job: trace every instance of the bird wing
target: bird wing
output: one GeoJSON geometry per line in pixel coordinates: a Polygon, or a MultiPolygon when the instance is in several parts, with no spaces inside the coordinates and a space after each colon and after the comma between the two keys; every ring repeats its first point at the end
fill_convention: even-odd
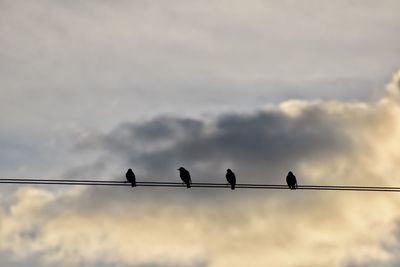
{"type": "Polygon", "coordinates": [[[191,182],[191,180],[190,173],[187,171],[182,171],[180,174],[180,176],[182,180],[182,181],[186,183],[191,182]]]}
{"type": "Polygon", "coordinates": [[[191,182],[191,176],[189,172],[189,171],[186,170],[185,172],[186,176],[185,174],[187,182],[191,182]]]}
{"type": "Polygon", "coordinates": [[[236,178],[234,173],[227,173],[226,176],[226,180],[227,178],[228,183],[233,184],[237,183],[236,182],[236,178]]]}

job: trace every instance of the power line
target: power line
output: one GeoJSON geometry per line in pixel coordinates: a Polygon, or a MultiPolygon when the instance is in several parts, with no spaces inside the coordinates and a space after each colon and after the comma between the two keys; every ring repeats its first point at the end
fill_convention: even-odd
{"type": "MultiPolygon", "coordinates": [[[[98,186],[121,187],[126,186],[131,188],[131,184],[125,181],[105,180],[89,180],[67,179],[45,179],[23,178],[4,178],[0,180],[0,184],[18,184],[41,185],[62,185],[91,186],[98,186]]],[[[376,186],[356,186],[334,185],[299,185],[297,190],[331,191],[349,191],[372,192],[400,192],[400,187],[376,186]]],[[[235,184],[237,189],[252,189],[275,190],[289,190],[288,185],[274,184],[262,184],[246,183],[240,184],[235,184]]],[[[177,188],[186,187],[185,184],[178,182],[142,181],[136,181],[136,187],[162,187],[177,188]]],[[[229,188],[229,185],[225,183],[192,183],[190,187],[197,188],[216,188],[225,189],[229,188]]]]}

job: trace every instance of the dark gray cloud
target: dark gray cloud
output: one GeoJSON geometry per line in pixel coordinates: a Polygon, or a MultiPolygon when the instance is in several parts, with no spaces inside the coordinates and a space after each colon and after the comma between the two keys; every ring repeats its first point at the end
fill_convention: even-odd
{"type": "Polygon", "coordinates": [[[337,120],[323,108],[317,105],[308,108],[298,116],[294,117],[279,109],[262,111],[249,114],[226,114],[213,121],[164,117],[138,124],[132,123],[125,123],[117,127],[109,133],[101,136],[91,136],[78,147],[84,150],[100,150],[111,165],[117,163],[136,167],[147,175],[167,178],[176,176],[176,168],[182,165],[193,171],[193,175],[209,181],[214,178],[224,177],[224,169],[230,167],[239,173],[242,181],[251,182],[281,182],[283,174],[290,169],[295,169],[300,163],[329,157],[351,150],[352,142],[344,129],[346,121],[337,120]]]}

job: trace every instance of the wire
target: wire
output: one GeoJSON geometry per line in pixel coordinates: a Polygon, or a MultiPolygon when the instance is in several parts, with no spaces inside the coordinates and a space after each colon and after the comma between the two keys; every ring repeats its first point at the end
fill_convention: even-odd
{"type": "MultiPolygon", "coordinates": [[[[88,186],[110,186],[119,187],[124,186],[131,187],[131,184],[126,181],[104,180],[89,180],[67,179],[45,179],[23,178],[4,178],[0,180],[0,184],[19,184],[42,185],[65,185],[88,186]]],[[[400,193],[400,187],[376,186],[356,186],[334,185],[299,185],[297,190],[331,191],[349,191],[372,192],[396,192],[400,193]]],[[[187,187],[184,183],[177,182],[143,181],[136,181],[136,187],[163,187],[176,188],[187,187]]],[[[277,184],[236,184],[235,188],[242,189],[252,189],[275,190],[289,190],[288,186],[277,184]]],[[[190,187],[197,188],[218,188],[225,189],[230,187],[230,185],[225,183],[192,183],[190,187]]]]}

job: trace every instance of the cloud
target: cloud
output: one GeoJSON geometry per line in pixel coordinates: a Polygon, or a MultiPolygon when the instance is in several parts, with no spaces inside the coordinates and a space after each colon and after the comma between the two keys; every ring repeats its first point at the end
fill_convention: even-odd
{"type": "MultiPolygon", "coordinates": [[[[143,189],[75,188],[70,190],[52,191],[36,188],[26,187],[18,190],[9,205],[2,204],[0,250],[24,257],[34,257],[51,266],[202,266],[215,267],[238,266],[275,266],[286,267],[309,266],[339,267],[346,266],[367,266],[372,262],[380,266],[389,266],[397,262],[396,252],[400,246],[398,237],[399,201],[396,195],[367,193],[282,191],[277,192],[263,191],[228,190],[222,191],[188,189],[143,189]]],[[[205,180],[224,181],[224,168],[231,167],[236,171],[240,182],[282,182],[287,170],[294,169],[301,183],[394,185],[398,183],[400,156],[400,130],[399,75],[396,75],[385,96],[374,102],[302,101],[294,100],[283,102],[278,106],[247,114],[234,113],[224,114],[213,120],[164,117],[141,123],[123,123],[108,133],[93,135],[80,141],[77,153],[90,153],[97,155],[92,164],[84,164],[71,172],[84,174],[122,176],[126,166],[133,166],[140,179],[153,175],[162,178],[177,179],[176,166],[183,165],[191,170],[196,181],[205,180]]]]}
{"type": "MultiPolygon", "coordinates": [[[[385,0],[383,5],[370,0],[361,5],[347,1],[290,3],[271,1],[206,1],[202,2],[162,1],[147,3],[140,1],[79,1],[47,0],[31,2],[0,0],[0,125],[0,166],[2,175],[54,177],[65,170],[64,177],[111,177],[121,180],[126,168],[133,167],[141,179],[177,179],[176,167],[183,165],[190,169],[195,180],[224,181],[225,168],[234,168],[240,182],[281,182],[289,169],[294,170],[301,183],[398,184],[399,146],[398,80],[391,85],[387,96],[378,101],[364,102],[318,101],[286,101],[277,106],[254,111],[260,104],[288,99],[367,99],[399,64],[398,1],[385,0]],[[198,118],[203,111],[215,113],[222,110],[226,112],[213,119],[198,118]],[[67,149],[80,138],[79,150],[73,154],[67,149]],[[113,131],[100,134],[92,133],[116,126],[113,131]],[[144,122],[146,116],[158,116],[144,122]]],[[[13,187],[1,187],[0,195],[0,266],[41,266],[45,263],[58,266],[188,266],[192,265],[217,267],[253,264],[257,266],[361,266],[368,262],[389,263],[396,250],[396,240],[391,240],[397,221],[396,200],[393,196],[274,192],[193,190],[119,190],[101,189],[72,190],[25,188],[15,193],[13,187]]]]}
{"type": "Polygon", "coordinates": [[[210,110],[214,112],[234,108],[246,111],[266,102],[277,102],[290,97],[306,99],[324,98],[345,99],[365,99],[398,68],[399,62],[398,1],[386,0],[381,6],[370,0],[361,5],[337,0],[334,4],[309,0],[299,3],[253,0],[250,4],[238,1],[204,1],[195,3],[176,0],[145,3],[138,1],[82,1],[46,0],[20,3],[4,0],[0,3],[0,70],[1,89],[0,108],[0,122],[5,126],[21,131],[41,130],[41,134],[48,136],[58,128],[69,131],[73,128],[98,128],[107,129],[122,121],[167,113],[180,114],[183,110],[191,116],[210,110]],[[310,7],[318,11],[309,16],[310,7]]]}
{"type": "MultiPolygon", "coordinates": [[[[243,182],[278,182],[289,169],[293,169],[308,181],[315,179],[311,170],[317,171],[321,165],[328,166],[340,166],[341,162],[352,161],[361,165],[369,160],[378,162],[387,157],[396,159],[400,156],[396,152],[398,125],[398,79],[397,75],[388,87],[386,96],[375,102],[304,101],[294,100],[286,101],[275,107],[271,107],[251,113],[226,113],[213,120],[194,119],[170,117],[160,117],[144,123],[123,123],[107,134],[90,135],[78,145],[81,152],[100,152],[99,160],[95,163],[105,167],[110,160],[124,166],[132,166],[144,177],[151,175],[163,178],[176,177],[176,168],[183,165],[189,168],[198,179],[212,180],[221,178],[226,168],[231,167],[239,172],[243,182]],[[369,152],[374,151],[375,156],[369,152]]],[[[352,165],[347,165],[341,171],[341,176],[352,175],[352,165]]],[[[368,170],[369,163],[364,169],[371,172],[367,178],[371,181],[374,170],[368,170]]],[[[324,182],[329,177],[325,177],[320,181],[324,182]]],[[[104,168],[99,168],[100,172],[104,173],[104,168]]],[[[118,172],[112,174],[118,177],[118,172]]]]}

